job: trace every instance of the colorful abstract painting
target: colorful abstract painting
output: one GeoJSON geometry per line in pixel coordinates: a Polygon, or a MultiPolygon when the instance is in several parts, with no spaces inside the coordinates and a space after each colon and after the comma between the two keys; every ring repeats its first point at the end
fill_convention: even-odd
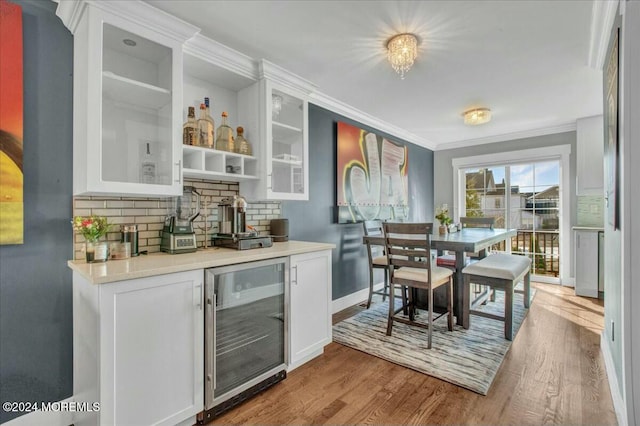
{"type": "Polygon", "coordinates": [[[381,136],[342,122],[337,122],[337,193],[338,219],[339,223],[355,222],[363,220],[381,219],[402,220],[408,217],[408,154],[406,145],[393,142],[381,136]]]}
{"type": "Polygon", "coordinates": [[[23,244],[23,223],[24,219],[23,202],[23,74],[22,11],[19,6],[4,0],[0,0],[0,244],[23,244]]]}

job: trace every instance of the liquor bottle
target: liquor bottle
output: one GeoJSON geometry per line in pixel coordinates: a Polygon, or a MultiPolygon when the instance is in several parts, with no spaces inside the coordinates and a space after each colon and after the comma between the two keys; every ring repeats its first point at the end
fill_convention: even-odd
{"type": "Polygon", "coordinates": [[[216,137],[216,149],[230,152],[234,152],[234,145],[233,130],[227,123],[227,112],[222,112],[222,116],[221,125],[218,127],[216,137]]]}
{"type": "Polygon", "coordinates": [[[212,149],[215,141],[215,129],[216,129],[215,125],[214,120],[210,114],[210,101],[209,97],[205,97],[204,99],[205,103],[206,117],[207,121],[211,123],[211,134],[210,137],[212,149]]]}
{"type": "Polygon", "coordinates": [[[247,155],[252,155],[252,151],[251,146],[248,141],[243,137],[244,129],[240,125],[237,129],[237,136],[235,140],[235,148],[237,153],[247,155]]]}
{"type": "Polygon", "coordinates": [[[194,107],[188,107],[188,120],[183,125],[183,144],[188,145],[196,145],[196,141],[197,125],[195,117],[195,111],[194,107]]]}
{"type": "Polygon", "coordinates": [[[197,121],[198,145],[204,147],[213,148],[213,132],[212,123],[206,119],[206,108],[204,102],[200,106],[200,117],[197,121]]]}
{"type": "Polygon", "coordinates": [[[148,184],[152,184],[156,183],[156,162],[154,161],[150,151],[150,143],[146,141],[146,150],[141,163],[141,169],[140,173],[141,175],[140,179],[141,183],[148,184]]]}

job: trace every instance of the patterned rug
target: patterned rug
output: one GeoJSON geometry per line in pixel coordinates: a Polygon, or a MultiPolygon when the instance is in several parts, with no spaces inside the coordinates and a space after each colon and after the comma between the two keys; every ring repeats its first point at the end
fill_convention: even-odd
{"type": "MultiPolygon", "coordinates": [[[[372,304],[371,308],[360,312],[354,316],[333,326],[333,341],[344,345],[471,390],[482,395],[486,395],[502,362],[511,344],[504,336],[504,323],[472,314],[470,329],[466,330],[455,324],[453,333],[448,331],[446,316],[439,318],[434,324],[432,349],[427,349],[427,330],[394,322],[392,336],[386,336],[388,304],[378,299],[378,303],[372,304]]],[[[523,294],[515,293],[514,298],[514,338],[528,311],[523,308],[523,294]]],[[[504,315],[504,292],[497,292],[496,301],[488,303],[478,310],[504,315]]],[[[427,311],[421,311],[418,318],[422,323],[427,321],[427,311]]],[[[531,298],[535,296],[535,289],[531,288],[531,298]]]]}

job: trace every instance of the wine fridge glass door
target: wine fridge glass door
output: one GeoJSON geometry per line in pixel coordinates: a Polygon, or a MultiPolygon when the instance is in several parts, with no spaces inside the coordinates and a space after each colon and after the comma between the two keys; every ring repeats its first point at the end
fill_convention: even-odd
{"type": "Polygon", "coordinates": [[[285,368],[286,330],[285,292],[288,275],[288,259],[280,258],[272,260],[207,270],[207,321],[205,328],[208,338],[206,344],[206,381],[212,381],[206,385],[205,392],[206,408],[208,409],[259,382],[264,375],[269,375],[274,369],[285,368]]]}

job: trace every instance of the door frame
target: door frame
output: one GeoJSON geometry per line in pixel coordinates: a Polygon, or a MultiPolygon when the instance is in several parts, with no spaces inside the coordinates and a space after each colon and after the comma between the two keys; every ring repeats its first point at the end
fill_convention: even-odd
{"type": "MultiPolygon", "coordinates": [[[[562,145],[505,152],[457,158],[452,158],[453,176],[453,197],[454,203],[453,212],[455,221],[459,221],[461,207],[465,202],[465,195],[460,189],[459,185],[463,178],[464,169],[497,166],[503,166],[549,160],[558,160],[560,164],[560,186],[559,190],[560,196],[559,228],[560,240],[560,273],[558,280],[561,285],[572,286],[571,273],[571,231],[570,164],[571,144],[562,145]]],[[[557,282],[556,280],[539,277],[539,281],[557,282]]]]}

